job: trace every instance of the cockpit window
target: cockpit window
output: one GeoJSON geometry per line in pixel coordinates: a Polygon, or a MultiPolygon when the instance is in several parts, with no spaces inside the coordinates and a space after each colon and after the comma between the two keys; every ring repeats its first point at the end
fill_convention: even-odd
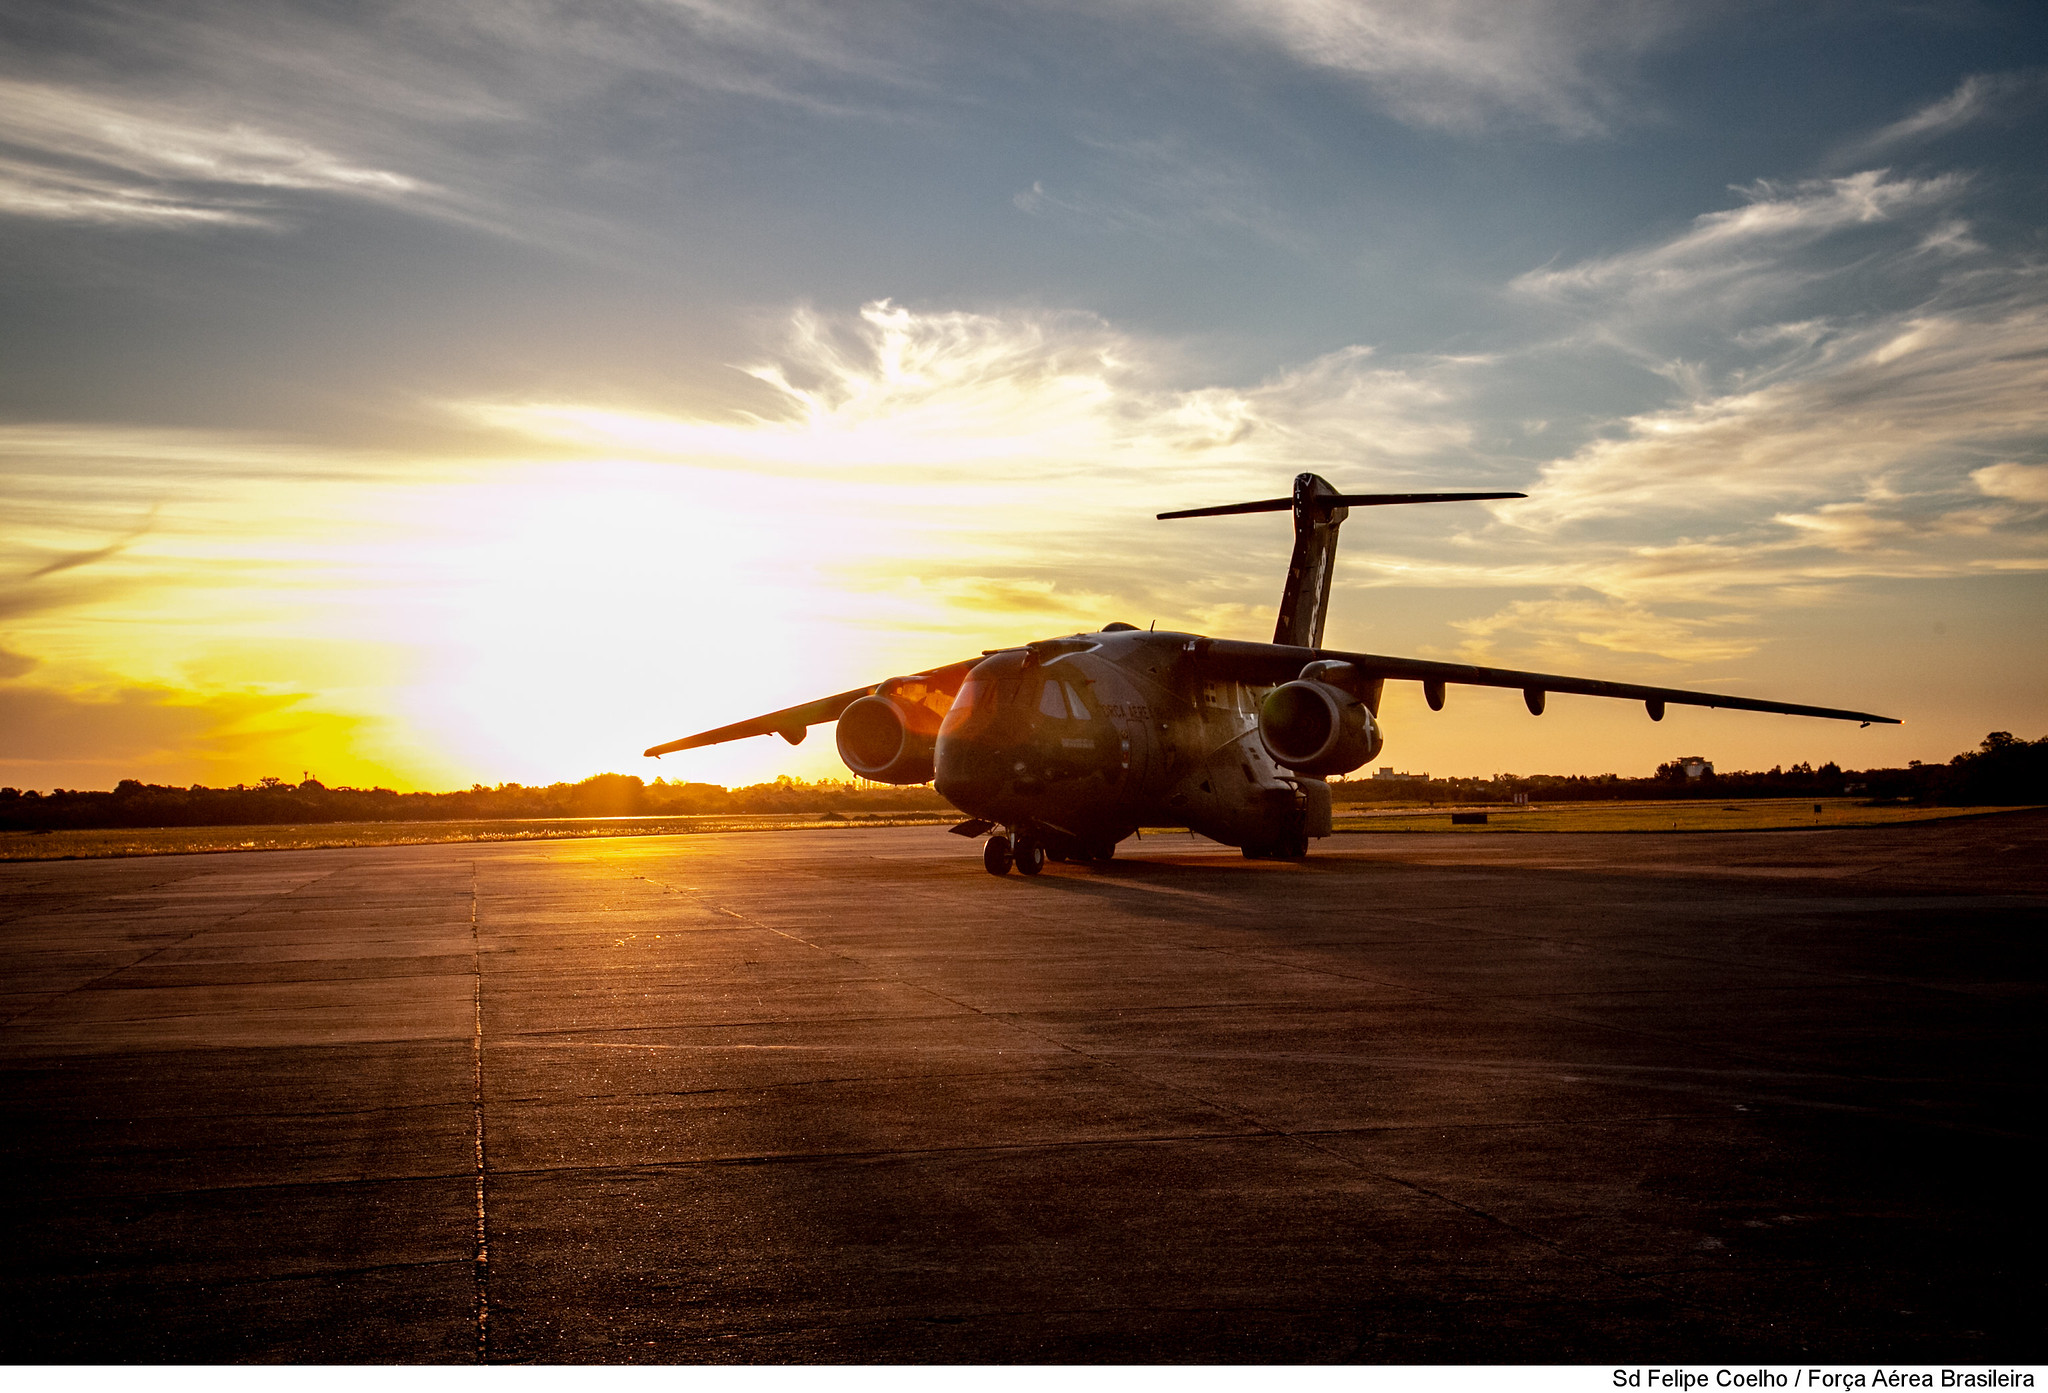
{"type": "Polygon", "coordinates": [[[1070,719],[1084,722],[1092,720],[1091,712],[1073,684],[1048,679],[1042,686],[1038,709],[1042,715],[1055,719],[1070,719]]]}

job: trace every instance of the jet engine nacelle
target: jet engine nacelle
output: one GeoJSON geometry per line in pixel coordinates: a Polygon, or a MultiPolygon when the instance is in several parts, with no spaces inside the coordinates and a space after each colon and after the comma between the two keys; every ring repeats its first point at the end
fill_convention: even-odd
{"type": "Polygon", "coordinates": [[[1377,720],[1365,702],[1350,692],[1323,680],[1296,680],[1275,688],[1261,702],[1258,731],[1265,746],[1277,763],[1298,773],[1318,778],[1347,773],[1365,764],[1379,752],[1384,741],[1377,720]]]}
{"type": "Polygon", "coordinates": [[[836,742],[841,758],[852,771],[866,779],[890,784],[911,785],[929,782],[935,777],[934,748],[940,718],[927,707],[889,695],[870,695],[856,700],[844,710],[837,721],[836,742]]]}

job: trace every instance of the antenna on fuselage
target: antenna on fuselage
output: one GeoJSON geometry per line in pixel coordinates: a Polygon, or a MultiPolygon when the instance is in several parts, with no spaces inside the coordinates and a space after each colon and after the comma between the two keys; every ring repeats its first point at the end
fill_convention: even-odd
{"type": "Polygon", "coordinates": [[[1341,495],[1326,480],[1310,472],[1296,475],[1291,497],[1168,512],[1156,515],[1160,520],[1292,510],[1294,520],[1295,544],[1280,605],[1273,643],[1314,649],[1321,646],[1339,530],[1351,507],[1524,498],[1526,494],[1511,492],[1414,493],[1341,495]]]}

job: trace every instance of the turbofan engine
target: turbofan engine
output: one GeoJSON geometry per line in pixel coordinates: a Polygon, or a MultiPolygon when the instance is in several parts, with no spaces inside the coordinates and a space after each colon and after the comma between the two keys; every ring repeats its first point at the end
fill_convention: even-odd
{"type": "Polygon", "coordinates": [[[844,710],[837,721],[836,743],[844,763],[862,778],[885,783],[907,785],[930,782],[935,774],[933,753],[940,717],[925,705],[881,694],[859,698],[844,710]]]}
{"type": "Polygon", "coordinates": [[[1381,750],[1383,738],[1375,716],[1365,701],[1350,691],[1319,678],[1320,674],[1289,682],[1273,689],[1260,704],[1259,730],[1262,741],[1276,762],[1298,773],[1318,778],[1347,773],[1367,763],[1381,750]]]}

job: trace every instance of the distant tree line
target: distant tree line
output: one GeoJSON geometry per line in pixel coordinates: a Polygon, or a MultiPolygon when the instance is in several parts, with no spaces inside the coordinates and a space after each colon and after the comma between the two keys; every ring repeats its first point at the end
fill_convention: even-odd
{"type": "MultiPolygon", "coordinates": [[[[572,784],[475,786],[465,791],[431,793],[325,786],[313,779],[295,785],[273,777],[229,788],[174,787],[123,780],[112,792],[57,789],[48,794],[0,787],[0,831],[159,827],[651,816],[788,814],[815,816],[943,812],[950,807],[929,785],[904,787],[829,780],[809,782],[792,778],[732,789],[706,783],[645,782],[636,776],[605,773],[572,784]]],[[[1337,802],[1421,801],[1435,803],[1508,802],[1518,793],[1536,801],[1859,796],[1871,800],[1994,806],[2048,802],[2048,737],[2028,742],[2001,730],[1945,764],[1912,763],[1904,768],[1846,771],[1831,763],[1718,774],[1707,760],[1688,757],[1662,764],[1650,778],[1502,774],[1490,779],[1346,779],[1335,785],[1337,802]]]]}
{"type": "Polygon", "coordinates": [[[113,791],[55,790],[49,794],[0,788],[0,831],[412,821],[450,821],[648,816],[793,814],[849,816],[947,810],[949,806],[928,786],[903,787],[822,780],[812,783],[785,776],[773,782],[733,789],[706,783],[645,782],[637,776],[605,773],[575,783],[529,786],[513,783],[446,793],[401,793],[383,788],[328,787],[312,779],[295,785],[276,778],[227,788],[161,786],[123,779],[113,791]]]}
{"type": "Polygon", "coordinates": [[[1804,763],[1762,771],[1717,772],[1709,760],[1686,756],[1660,765],[1650,778],[1502,774],[1490,779],[1349,778],[1334,786],[1338,803],[1417,801],[1437,803],[1507,802],[1519,793],[1542,802],[1695,798],[1860,797],[1870,801],[1965,805],[2013,805],[2048,802],[2048,737],[2030,742],[2003,731],[1990,733],[1976,750],[1958,755],[1943,765],[1914,761],[1905,767],[1846,771],[1830,761],[1817,767],[1804,763]]]}

